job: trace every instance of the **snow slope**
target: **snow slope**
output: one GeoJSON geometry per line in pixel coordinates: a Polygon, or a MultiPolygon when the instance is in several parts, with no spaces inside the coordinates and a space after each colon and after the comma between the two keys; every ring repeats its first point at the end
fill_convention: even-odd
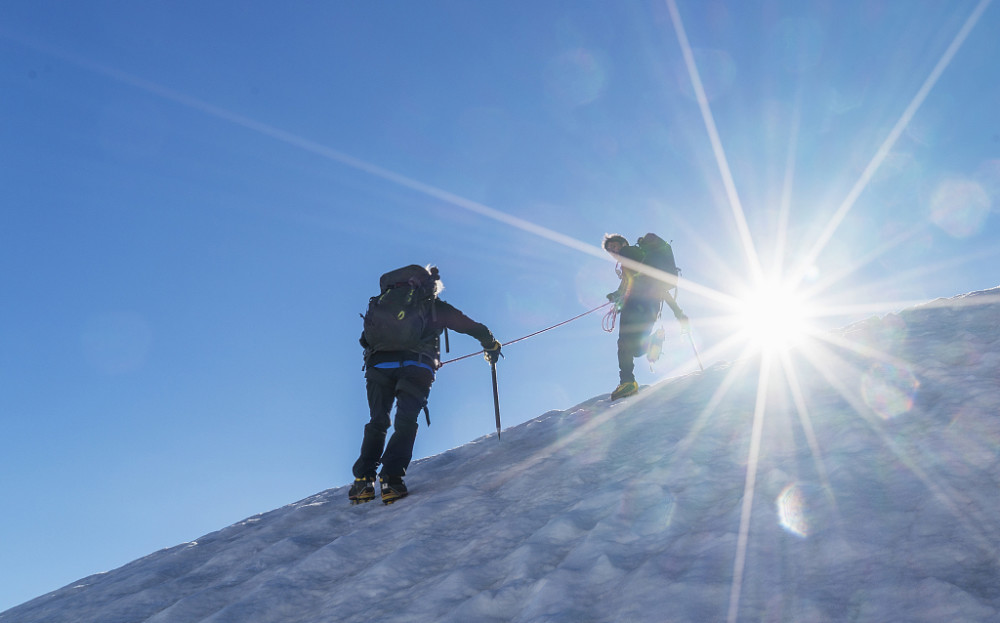
{"type": "Polygon", "coordinates": [[[0,614],[0,623],[238,623],[403,622],[585,622],[828,621],[887,622],[1000,621],[1000,564],[998,560],[1000,455],[1000,288],[939,301],[857,324],[829,336],[835,343],[796,361],[787,377],[752,358],[661,383],[615,404],[602,395],[565,411],[554,411],[494,436],[413,463],[407,480],[413,495],[394,505],[347,506],[345,485],[65,587],[0,614]],[[757,391],[762,366],[777,376],[769,391],[757,391]]]}

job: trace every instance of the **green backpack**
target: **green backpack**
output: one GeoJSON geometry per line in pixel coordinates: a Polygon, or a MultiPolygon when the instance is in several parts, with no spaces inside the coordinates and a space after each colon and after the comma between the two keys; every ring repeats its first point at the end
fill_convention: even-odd
{"type": "Polygon", "coordinates": [[[397,351],[409,351],[428,355],[437,358],[437,334],[428,328],[434,315],[435,287],[435,276],[425,268],[418,265],[410,265],[384,274],[380,279],[381,294],[370,298],[367,311],[364,315],[364,336],[372,352],[397,351]]]}
{"type": "MultiPolygon", "coordinates": [[[[653,233],[648,233],[638,239],[637,244],[644,252],[644,264],[676,276],[680,275],[680,270],[676,265],[671,245],[653,233]]],[[[660,296],[661,300],[665,300],[669,292],[677,286],[656,280],[659,284],[656,289],[660,296]]]]}

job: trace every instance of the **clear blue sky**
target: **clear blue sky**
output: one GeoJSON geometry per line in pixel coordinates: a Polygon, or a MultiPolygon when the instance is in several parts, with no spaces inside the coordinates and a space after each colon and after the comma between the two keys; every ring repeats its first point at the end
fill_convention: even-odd
{"type": "MultiPolygon", "coordinates": [[[[913,302],[996,286],[1000,243],[1000,8],[987,1],[562,2],[76,3],[13,0],[0,4],[0,483],[0,609],[347,481],[367,416],[361,367],[360,315],[382,272],[408,263],[436,263],[447,286],[444,297],[508,342],[597,306],[617,284],[612,264],[597,246],[606,231],[634,238],[653,230],[670,239],[687,282],[678,300],[694,321],[695,338],[706,364],[731,356],[731,300],[756,287],[754,257],[767,275],[780,265],[826,314],[816,322],[830,326],[913,302]]],[[[618,383],[614,336],[602,332],[599,313],[508,348],[499,369],[505,426],[609,392],[618,383]]],[[[416,457],[436,454],[494,430],[489,367],[472,358],[443,367],[431,395],[432,426],[418,433],[416,457]]],[[[698,368],[670,320],[666,354],[654,372],[638,364],[642,384],[698,368]]],[[[452,334],[453,357],[474,351],[474,340],[452,334]]]]}

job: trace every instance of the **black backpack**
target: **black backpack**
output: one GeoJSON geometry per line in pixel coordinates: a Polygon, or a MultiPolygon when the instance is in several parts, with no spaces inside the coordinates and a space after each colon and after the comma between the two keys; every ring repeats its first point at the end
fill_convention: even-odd
{"type": "MultiPolygon", "coordinates": [[[[676,276],[680,276],[680,270],[676,265],[672,249],[669,243],[653,233],[649,233],[638,239],[637,244],[644,253],[643,263],[649,266],[676,276]]],[[[654,278],[658,285],[655,289],[660,296],[661,300],[665,300],[669,294],[669,290],[676,288],[676,283],[666,283],[654,278]]]]}
{"type": "Polygon", "coordinates": [[[380,279],[381,294],[370,299],[368,309],[364,316],[364,337],[370,351],[376,352],[389,351],[409,351],[428,355],[435,359],[437,355],[437,333],[427,329],[434,314],[435,284],[436,275],[418,265],[410,265],[384,274],[380,279]]]}

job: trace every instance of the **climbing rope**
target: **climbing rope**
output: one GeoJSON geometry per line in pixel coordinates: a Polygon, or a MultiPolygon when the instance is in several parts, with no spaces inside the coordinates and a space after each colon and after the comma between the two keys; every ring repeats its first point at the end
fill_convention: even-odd
{"type": "MultiPolygon", "coordinates": [[[[519,338],[501,344],[502,347],[519,342],[569,323],[601,309],[612,304],[608,302],[574,317],[559,323],[519,338]]],[[[482,354],[485,351],[481,350],[480,351],[445,361],[441,363],[441,366],[482,354]]]]}
{"type": "Polygon", "coordinates": [[[614,332],[616,324],[616,319],[618,312],[617,304],[606,313],[602,321],[602,327],[604,331],[610,333],[614,332]]]}

